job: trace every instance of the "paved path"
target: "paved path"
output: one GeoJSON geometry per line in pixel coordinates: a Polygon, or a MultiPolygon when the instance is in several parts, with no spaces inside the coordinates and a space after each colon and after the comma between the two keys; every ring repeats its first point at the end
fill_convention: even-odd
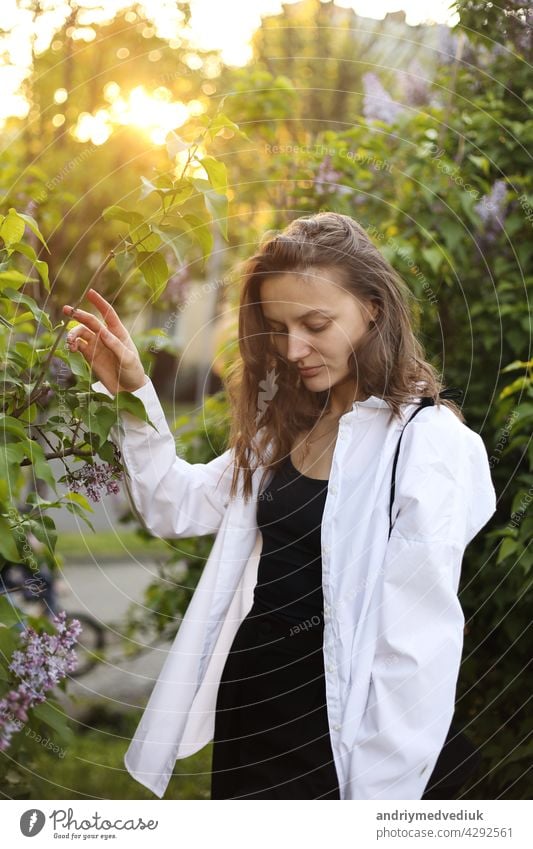
{"type": "Polygon", "coordinates": [[[62,579],[58,586],[58,602],[70,614],[81,613],[90,614],[106,628],[107,660],[97,665],[87,674],[77,679],[70,679],[68,683],[68,695],[76,698],[74,702],[59,691],[57,696],[72,717],[82,718],[92,704],[105,701],[110,709],[121,710],[144,706],[166,657],[170,645],[168,641],[160,643],[154,648],[144,651],[136,658],[127,657],[124,651],[123,639],[124,631],[123,625],[128,607],[132,604],[142,604],[144,590],[157,574],[156,563],[148,561],[140,564],[133,557],[131,561],[104,563],[86,563],[65,566],[62,579]]]}

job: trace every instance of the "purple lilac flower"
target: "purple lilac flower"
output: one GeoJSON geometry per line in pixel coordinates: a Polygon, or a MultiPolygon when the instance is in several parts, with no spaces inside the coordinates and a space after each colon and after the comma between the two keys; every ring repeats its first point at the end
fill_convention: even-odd
{"type": "Polygon", "coordinates": [[[418,60],[414,59],[409,65],[406,72],[401,71],[401,81],[404,100],[410,106],[420,106],[425,105],[429,102],[430,96],[430,87],[427,78],[427,72],[423,69],[418,60]]]}
{"type": "Polygon", "coordinates": [[[102,494],[118,494],[120,491],[118,480],[122,477],[122,471],[117,463],[105,463],[101,464],[95,463],[85,463],[83,467],[75,472],[70,472],[68,478],[68,484],[71,491],[78,492],[83,488],[91,500],[95,502],[100,501],[102,494]]]}
{"type": "Polygon", "coordinates": [[[331,164],[331,157],[328,153],[321,162],[316,174],[314,181],[315,189],[316,193],[320,195],[326,194],[335,190],[335,186],[330,184],[335,184],[343,176],[342,172],[335,170],[331,164]]]}
{"type": "Polygon", "coordinates": [[[452,33],[449,27],[445,24],[438,24],[438,39],[437,48],[439,52],[438,61],[445,64],[450,64],[454,62],[457,50],[458,42],[458,37],[452,33]]]}
{"type": "Polygon", "coordinates": [[[479,203],[474,206],[475,210],[481,218],[484,234],[489,241],[493,242],[503,225],[505,220],[507,209],[507,205],[505,201],[507,188],[505,180],[496,180],[489,194],[482,197],[479,203]]]}
{"type": "Polygon", "coordinates": [[[19,684],[8,692],[0,701],[0,751],[4,751],[9,747],[12,737],[28,719],[28,711],[32,706],[46,701],[46,692],[50,690],[76,668],[77,661],[74,649],[81,630],[81,624],[76,618],[67,622],[65,610],[52,618],[56,630],[56,634],[38,633],[31,627],[26,627],[20,638],[24,648],[13,653],[9,669],[19,680],[19,684]]]}
{"type": "Polygon", "coordinates": [[[398,114],[404,111],[402,106],[394,101],[390,94],[385,89],[376,74],[367,71],[362,78],[365,91],[363,103],[363,115],[370,120],[374,119],[383,121],[387,123],[393,123],[398,114]]]}

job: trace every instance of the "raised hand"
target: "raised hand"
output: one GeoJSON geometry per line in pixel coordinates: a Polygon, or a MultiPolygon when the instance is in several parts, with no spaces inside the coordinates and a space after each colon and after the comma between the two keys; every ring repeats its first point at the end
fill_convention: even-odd
{"type": "Polygon", "coordinates": [[[63,305],[63,313],[81,323],[67,333],[67,343],[70,351],[80,351],[96,376],[111,393],[115,394],[120,391],[135,391],[148,381],[137,350],[127,330],[122,323],[117,313],[105,298],[93,289],[88,289],[87,299],[98,309],[104,321],[90,313],[81,309],[75,309],[68,305],[63,305]]]}

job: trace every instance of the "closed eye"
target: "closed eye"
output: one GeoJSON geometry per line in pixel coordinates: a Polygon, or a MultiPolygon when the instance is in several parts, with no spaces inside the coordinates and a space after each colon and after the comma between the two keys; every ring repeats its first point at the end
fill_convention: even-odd
{"type": "MultiPolygon", "coordinates": [[[[322,331],[327,328],[328,324],[318,327],[311,327],[305,328],[313,333],[317,333],[322,331]]],[[[279,330],[270,326],[269,328],[270,332],[277,334],[283,334],[287,332],[284,330],[279,330]]]]}

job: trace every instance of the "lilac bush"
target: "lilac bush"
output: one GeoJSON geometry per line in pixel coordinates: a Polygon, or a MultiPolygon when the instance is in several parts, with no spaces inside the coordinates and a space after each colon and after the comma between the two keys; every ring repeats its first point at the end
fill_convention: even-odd
{"type": "Polygon", "coordinates": [[[375,119],[383,121],[387,123],[392,123],[399,114],[404,111],[402,106],[394,101],[390,94],[385,89],[376,74],[367,71],[362,78],[365,92],[363,102],[363,113],[365,117],[370,120],[375,119]]]}
{"type": "Polygon", "coordinates": [[[76,618],[66,622],[66,611],[62,611],[52,619],[56,630],[56,634],[38,633],[31,627],[26,627],[20,638],[25,648],[14,652],[8,670],[19,679],[18,685],[9,691],[0,701],[0,751],[4,751],[9,747],[13,734],[20,730],[21,724],[28,720],[28,709],[47,700],[45,694],[76,668],[77,661],[74,649],[81,630],[81,624],[76,618]]]}
{"type": "Polygon", "coordinates": [[[443,64],[450,64],[454,62],[457,52],[459,41],[458,37],[452,32],[447,24],[438,24],[438,43],[437,47],[438,53],[437,60],[443,64]]]}
{"type": "Polygon", "coordinates": [[[326,194],[336,189],[335,185],[343,175],[341,171],[335,170],[332,166],[332,158],[328,153],[321,162],[318,169],[314,180],[315,190],[317,194],[321,195],[326,194]]]}
{"type": "Polygon", "coordinates": [[[403,97],[406,104],[413,107],[425,105],[429,103],[430,99],[430,85],[427,78],[427,71],[424,70],[418,60],[415,59],[410,62],[406,72],[402,71],[400,75],[402,87],[403,97]]]}
{"type": "Polygon", "coordinates": [[[506,196],[507,188],[505,180],[496,180],[489,194],[484,195],[479,202],[474,207],[482,222],[484,235],[488,241],[494,241],[499,232],[503,228],[507,210],[506,196]]]}

